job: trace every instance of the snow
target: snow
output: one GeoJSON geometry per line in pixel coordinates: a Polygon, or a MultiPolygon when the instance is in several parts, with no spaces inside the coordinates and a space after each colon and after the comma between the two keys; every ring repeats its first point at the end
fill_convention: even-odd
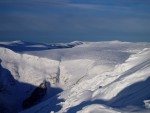
{"type": "Polygon", "coordinates": [[[14,80],[16,84],[12,85],[4,86],[10,93],[9,95],[4,94],[0,94],[0,99],[3,102],[0,102],[0,106],[3,105],[7,109],[6,113],[10,111],[13,113],[19,112],[22,113],[50,113],[54,112],[61,113],[121,113],[137,112],[142,113],[149,113],[149,106],[150,92],[150,71],[150,43],[142,42],[135,43],[129,42],[112,41],[106,42],[82,42],[76,41],[69,43],[48,44],[36,43],[31,43],[19,41],[15,41],[13,42],[0,42],[0,56],[2,69],[0,77],[1,82],[7,84],[7,83],[11,76],[14,80]],[[50,83],[47,93],[40,102],[36,105],[28,109],[23,110],[21,106],[23,100],[30,96],[33,90],[41,84],[45,80],[50,83]],[[4,73],[3,69],[6,69],[7,73],[4,73]],[[10,76],[4,75],[8,73],[10,74],[10,76]],[[11,106],[15,106],[14,108],[11,106]]]}
{"type": "Polygon", "coordinates": [[[122,113],[116,110],[111,109],[113,108],[109,108],[105,106],[94,104],[89,106],[84,107],[81,111],[77,112],[78,113],[122,113]]]}
{"type": "Polygon", "coordinates": [[[145,106],[146,108],[150,108],[150,100],[144,100],[145,106]]]}

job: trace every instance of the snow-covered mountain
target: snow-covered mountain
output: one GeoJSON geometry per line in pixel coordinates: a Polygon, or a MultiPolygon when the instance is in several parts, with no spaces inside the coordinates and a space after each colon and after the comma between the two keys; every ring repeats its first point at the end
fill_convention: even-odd
{"type": "Polygon", "coordinates": [[[129,42],[112,41],[104,42],[81,42],[77,41],[69,43],[46,44],[25,42],[21,41],[16,41],[12,42],[0,42],[0,113],[56,113],[120,113],[128,113],[132,112],[143,113],[149,113],[150,111],[150,43],[142,42],[135,43],[129,42]]]}

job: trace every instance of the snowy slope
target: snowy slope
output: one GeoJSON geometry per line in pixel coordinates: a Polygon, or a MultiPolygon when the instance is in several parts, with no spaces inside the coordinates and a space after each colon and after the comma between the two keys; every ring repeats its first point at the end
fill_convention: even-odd
{"type": "Polygon", "coordinates": [[[4,113],[15,113],[21,111],[21,113],[46,113],[51,112],[66,113],[102,113],[133,112],[146,113],[150,112],[149,108],[144,105],[144,102],[149,105],[147,100],[150,100],[150,57],[150,43],[136,43],[115,41],[107,42],[80,42],[76,41],[71,43],[63,44],[49,44],[31,43],[19,41],[13,42],[0,42],[0,59],[2,60],[1,65],[1,73],[0,78],[2,86],[6,89],[8,94],[2,93],[5,91],[0,91],[0,106],[4,113]],[[23,110],[22,105],[23,101],[28,98],[35,89],[45,80],[50,84],[47,87],[47,92],[45,96],[40,99],[36,105],[34,105],[28,109],[23,110]],[[11,85],[10,78],[14,83],[11,85]]]}

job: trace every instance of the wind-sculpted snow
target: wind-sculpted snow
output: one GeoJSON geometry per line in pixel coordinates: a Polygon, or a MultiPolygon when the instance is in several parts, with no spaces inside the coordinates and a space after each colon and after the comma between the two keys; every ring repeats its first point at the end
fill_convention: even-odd
{"type": "MultiPolygon", "coordinates": [[[[12,100],[13,103],[7,102],[3,99],[3,104],[9,103],[9,106],[5,107],[11,111],[11,103],[16,106],[16,112],[20,111],[22,113],[51,113],[55,112],[62,113],[77,113],[75,112],[84,113],[126,113],[133,112],[146,113],[150,112],[149,108],[150,92],[150,43],[136,43],[115,41],[109,42],[81,42],[77,41],[65,44],[61,43],[57,44],[50,44],[30,43],[18,41],[14,42],[0,43],[0,59],[2,60],[1,64],[2,68],[8,70],[12,77],[16,83],[22,83],[18,85],[14,85],[6,88],[13,94],[11,95],[5,95],[5,98],[8,97],[12,100]],[[29,98],[35,89],[41,85],[45,79],[49,84],[46,93],[41,99],[37,101],[36,105],[30,107],[30,108],[23,110],[21,106],[23,101],[29,98]],[[20,92],[21,95],[17,104],[16,101],[17,98],[13,97],[14,92],[20,92]],[[18,91],[16,89],[23,86],[23,88],[18,91]]],[[[7,80],[3,78],[9,78],[4,72],[1,76],[0,80],[6,83],[7,80]]],[[[2,97],[0,93],[0,100],[2,97]]]]}
{"type": "Polygon", "coordinates": [[[45,79],[52,80],[51,83],[55,83],[53,80],[54,79],[56,79],[56,75],[59,63],[59,61],[47,59],[46,58],[42,58],[35,56],[24,54],[22,54],[16,53],[8,49],[4,48],[0,48],[0,51],[1,55],[0,56],[2,60],[2,65],[12,73],[13,77],[17,80],[24,82],[30,83],[34,85],[38,85],[41,80],[42,82],[44,78],[45,79]]]}

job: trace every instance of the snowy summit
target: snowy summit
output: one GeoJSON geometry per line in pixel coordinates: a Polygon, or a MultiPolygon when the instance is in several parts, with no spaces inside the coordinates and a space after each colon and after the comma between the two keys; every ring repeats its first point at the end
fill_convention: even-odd
{"type": "Polygon", "coordinates": [[[61,43],[51,44],[35,43],[19,41],[15,41],[11,42],[0,42],[0,113],[78,113],[133,113],[150,113],[150,43],[142,42],[135,42],[137,43],[129,42],[112,41],[100,42],[84,42],[76,41],[69,43],[61,43]]]}

